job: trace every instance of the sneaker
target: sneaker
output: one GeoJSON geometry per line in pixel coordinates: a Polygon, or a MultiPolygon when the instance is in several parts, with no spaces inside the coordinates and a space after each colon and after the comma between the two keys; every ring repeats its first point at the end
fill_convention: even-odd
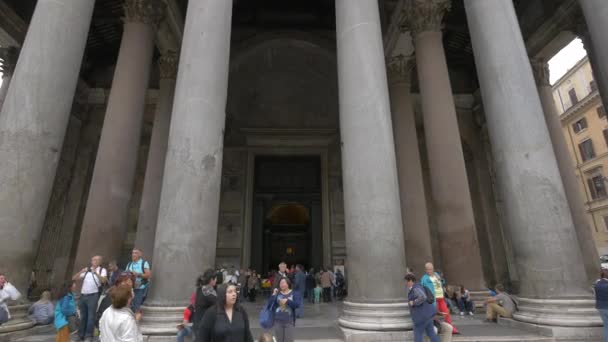
{"type": "Polygon", "coordinates": [[[464,316],[464,312],[460,312],[460,316],[464,316]]]}
{"type": "Polygon", "coordinates": [[[474,313],[473,312],[469,312],[470,317],[471,316],[474,316],[474,313]]]}

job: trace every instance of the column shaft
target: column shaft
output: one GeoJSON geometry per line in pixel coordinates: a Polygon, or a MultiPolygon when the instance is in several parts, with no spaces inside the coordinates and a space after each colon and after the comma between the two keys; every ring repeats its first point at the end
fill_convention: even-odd
{"type": "Polygon", "coordinates": [[[520,296],[534,298],[553,298],[585,295],[587,286],[583,263],[558,167],[522,37],[512,1],[508,0],[484,1],[464,0],[475,56],[476,63],[497,170],[499,184],[504,202],[505,217],[513,242],[513,247],[520,278],[520,296]]]}
{"type": "Polygon", "coordinates": [[[461,140],[455,107],[442,40],[442,32],[429,30],[415,33],[416,58],[423,114],[424,127],[430,172],[431,188],[436,211],[441,253],[441,268],[449,282],[455,284],[463,284],[469,288],[478,289],[483,288],[484,281],[475,223],[461,140]]]}
{"type": "Polygon", "coordinates": [[[128,210],[131,197],[139,148],[142,123],[154,46],[154,30],[151,24],[127,19],[124,30],[107,107],[88,197],[74,268],[85,266],[92,255],[102,255],[108,260],[120,257],[127,230],[128,210]]]}
{"type": "Polygon", "coordinates": [[[0,186],[0,257],[3,267],[7,267],[7,278],[25,294],[39,237],[49,200],[58,161],[69,118],[94,5],[94,0],[38,0],[0,116],[0,186]]]}
{"type": "Polygon", "coordinates": [[[590,35],[592,48],[586,46],[592,56],[589,58],[593,61],[597,61],[597,63],[593,63],[594,74],[598,79],[596,80],[599,86],[601,96],[604,104],[608,104],[608,78],[608,64],[605,62],[608,61],[608,37],[605,32],[608,32],[608,2],[604,0],[578,0],[582,9],[590,35]]]}
{"type": "Polygon", "coordinates": [[[148,303],[152,306],[183,306],[188,300],[189,292],[183,290],[192,288],[193,281],[208,268],[215,266],[221,176],[225,119],[225,110],[227,95],[232,7],[232,0],[189,0],[184,35],[182,46],[166,157],[154,251],[155,268],[162,271],[153,274],[151,293],[148,303]]]}
{"type": "Polygon", "coordinates": [[[389,60],[388,74],[393,130],[394,136],[402,216],[405,240],[405,253],[408,266],[419,272],[423,271],[425,262],[433,260],[427,207],[425,195],[414,111],[410,91],[410,76],[412,64],[402,56],[397,56],[389,60]]]}
{"type": "Polygon", "coordinates": [[[405,312],[384,315],[385,310],[395,310],[380,304],[375,309],[377,316],[368,316],[368,312],[356,311],[367,304],[405,301],[403,287],[403,275],[405,271],[404,244],[395,153],[380,25],[378,2],[374,0],[336,0],[336,18],[340,119],[340,134],[342,142],[342,158],[346,236],[349,295],[340,323],[343,327],[369,330],[404,329],[404,322],[400,320],[405,312]],[[378,286],[377,279],[383,279],[382,286],[378,286]]]}
{"type": "Polygon", "coordinates": [[[167,152],[167,148],[172,108],[176,82],[175,78],[175,74],[177,67],[177,57],[174,53],[160,58],[161,77],[157,104],[146,168],[141,204],[140,204],[138,224],[135,243],[135,246],[145,251],[147,260],[152,261],[154,244],[162,184],[165,161],[165,156],[167,152]]]}
{"type": "Polygon", "coordinates": [[[565,193],[578,239],[579,247],[582,252],[583,259],[589,282],[592,283],[596,280],[600,270],[599,258],[597,248],[595,244],[591,228],[584,204],[585,202],[575,172],[575,167],[565,139],[560,119],[554,101],[552,88],[549,82],[549,71],[548,64],[543,60],[532,60],[532,66],[536,81],[545,120],[555,154],[565,193]]]}

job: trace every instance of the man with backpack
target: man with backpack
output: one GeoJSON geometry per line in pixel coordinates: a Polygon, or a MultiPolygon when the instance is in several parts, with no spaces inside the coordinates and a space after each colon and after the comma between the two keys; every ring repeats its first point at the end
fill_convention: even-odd
{"type": "Polygon", "coordinates": [[[82,280],[81,294],[78,305],[79,307],[81,322],[78,329],[78,335],[81,340],[93,340],[93,336],[95,325],[96,313],[99,297],[107,280],[107,270],[101,267],[102,261],[101,255],[92,257],[90,266],[84,268],[73,275],[72,280],[77,281],[82,280]]]}
{"type": "Polygon", "coordinates": [[[413,330],[414,332],[414,342],[423,342],[423,336],[426,332],[432,342],[441,342],[435,331],[434,322],[434,317],[436,313],[436,309],[433,305],[434,298],[429,289],[416,282],[416,276],[412,273],[408,273],[405,277],[406,284],[408,291],[408,304],[410,308],[411,317],[414,324],[413,330]]]}
{"type": "Polygon", "coordinates": [[[149,263],[142,258],[142,251],[138,248],[134,248],[132,251],[132,261],[127,264],[125,271],[130,272],[135,276],[134,291],[134,296],[131,307],[133,312],[138,312],[146,297],[150,278],[151,278],[151,272],[149,263]]]}

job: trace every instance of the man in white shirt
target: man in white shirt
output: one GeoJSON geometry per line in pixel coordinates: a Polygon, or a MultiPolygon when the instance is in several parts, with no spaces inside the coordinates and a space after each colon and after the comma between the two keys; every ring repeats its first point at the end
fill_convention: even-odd
{"type": "Polygon", "coordinates": [[[88,340],[93,341],[93,337],[96,311],[101,287],[107,282],[107,270],[101,267],[102,260],[102,256],[94,256],[91,260],[91,265],[82,269],[73,276],[74,281],[82,280],[81,295],[79,302],[79,307],[81,318],[78,330],[78,335],[81,341],[88,340]]]}

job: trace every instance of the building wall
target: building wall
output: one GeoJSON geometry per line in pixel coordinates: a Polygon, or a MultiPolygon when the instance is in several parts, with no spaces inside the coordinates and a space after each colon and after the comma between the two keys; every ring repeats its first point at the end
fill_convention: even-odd
{"type": "Polygon", "coordinates": [[[585,206],[598,250],[600,254],[608,254],[608,181],[606,177],[608,173],[608,123],[605,115],[601,115],[603,106],[598,91],[592,86],[593,76],[592,70],[588,59],[584,58],[577,64],[553,86],[554,99],[568,147],[573,160],[576,175],[585,199],[585,206]],[[591,144],[593,152],[585,158],[580,146],[584,143],[591,144]],[[572,88],[577,93],[578,103],[572,103],[568,94],[572,88]]]}

